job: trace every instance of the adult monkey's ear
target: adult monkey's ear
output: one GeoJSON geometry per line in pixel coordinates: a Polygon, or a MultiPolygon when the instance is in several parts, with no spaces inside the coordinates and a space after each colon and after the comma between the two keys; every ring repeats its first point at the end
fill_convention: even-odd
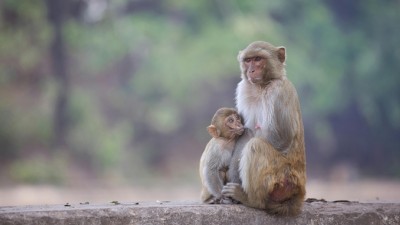
{"type": "Polygon", "coordinates": [[[285,47],[281,46],[277,48],[279,49],[277,51],[278,55],[278,58],[281,63],[284,63],[286,58],[286,52],[285,47]]]}
{"type": "Polygon", "coordinates": [[[242,62],[242,52],[244,51],[239,51],[237,56],[237,60],[240,62],[242,62]]]}
{"type": "Polygon", "coordinates": [[[215,138],[221,137],[220,136],[220,131],[213,125],[211,125],[207,127],[207,130],[210,135],[215,138]]]}

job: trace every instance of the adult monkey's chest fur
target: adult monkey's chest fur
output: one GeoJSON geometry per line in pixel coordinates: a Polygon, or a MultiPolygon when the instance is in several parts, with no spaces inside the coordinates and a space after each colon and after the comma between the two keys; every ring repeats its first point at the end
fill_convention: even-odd
{"type": "Polygon", "coordinates": [[[247,115],[245,119],[245,126],[251,129],[255,134],[257,136],[264,130],[271,126],[273,122],[274,112],[274,104],[275,98],[272,89],[274,89],[274,84],[270,83],[265,87],[261,88],[253,85],[248,84],[241,87],[246,94],[246,97],[238,102],[243,103],[238,105],[240,111],[247,115]]]}

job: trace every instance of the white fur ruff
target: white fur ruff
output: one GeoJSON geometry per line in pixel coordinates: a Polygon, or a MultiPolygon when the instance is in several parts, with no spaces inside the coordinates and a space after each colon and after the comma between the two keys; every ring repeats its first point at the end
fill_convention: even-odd
{"type": "Polygon", "coordinates": [[[252,84],[247,81],[243,79],[238,85],[236,92],[236,106],[238,111],[241,115],[245,115],[244,122],[246,127],[252,130],[257,136],[261,136],[266,137],[266,133],[268,129],[274,127],[274,103],[278,92],[273,90],[273,87],[269,88],[262,88],[257,85],[252,84]],[[257,130],[256,127],[260,127],[257,130]]]}

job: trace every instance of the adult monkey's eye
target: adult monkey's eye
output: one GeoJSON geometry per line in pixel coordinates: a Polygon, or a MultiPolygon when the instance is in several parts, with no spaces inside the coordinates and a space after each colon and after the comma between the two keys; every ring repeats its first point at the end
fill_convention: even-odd
{"type": "Polygon", "coordinates": [[[256,56],[258,57],[255,57],[255,61],[260,61],[262,58],[260,56],[256,56]]]}
{"type": "Polygon", "coordinates": [[[245,58],[244,61],[247,62],[247,63],[251,61],[251,59],[249,58],[245,58]]]}

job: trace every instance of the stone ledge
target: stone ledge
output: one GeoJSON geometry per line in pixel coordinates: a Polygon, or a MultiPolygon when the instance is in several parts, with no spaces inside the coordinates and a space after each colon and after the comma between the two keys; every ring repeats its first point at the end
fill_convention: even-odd
{"type": "Polygon", "coordinates": [[[72,224],[190,224],[236,224],[240,225],[247,224],[338,224],[391,224],[396,225],[400,224],[400,203],[366,203],[344,202],[332,203],[334,202],[321,202],[305,203],[303,211],[299,216],[291,218],[280,218],[268,215],[264,211],[250,208],[240,205],[207,205],[194,202],[116,202],[107,204],[77,204],[57,205],[0,207],[0,224],[72,224]]]}

